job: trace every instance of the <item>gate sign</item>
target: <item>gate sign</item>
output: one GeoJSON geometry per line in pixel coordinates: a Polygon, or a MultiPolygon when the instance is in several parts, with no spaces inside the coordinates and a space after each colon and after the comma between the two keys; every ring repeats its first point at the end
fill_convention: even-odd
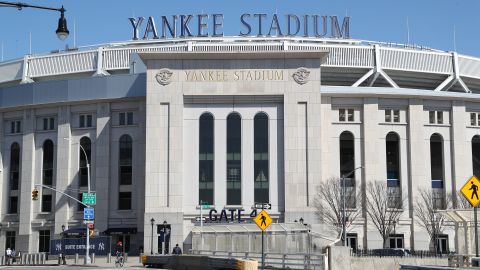
{"type": "Polygon", "coordinates": [[[84,220],[93,220],[94,218],[94,208],[84,208],[84,220]]]}
{"type": "Polygon", "coordinates": [[[464,196],[470,203],[473,207],[476,207],[480,202],[480,181],[476,176],[472,176],[464,185],[460,190],[461,192],[464,196]]]}
{"type": "Polygon", "coordinates": [[[253,220],[262,231],[265,231],[272,222],[272,218],[269,215],[265,210],[262,210],[253,220]]]}
{"type": "MultiPolygon", "coordinates": [[[[63,239],[56,239],[50,241],[50,254],[55,255],[62,253],[69,255],[73,255],[77,254],[84,255],[86,247],[86,238],[65,238],[63,239]]],[[[95,255],[106,255],[111,252],[111,237],[100,236],[100,237],[90,238],[89,242],[90,246],[90,253],[95,253],[95,255]]]]}

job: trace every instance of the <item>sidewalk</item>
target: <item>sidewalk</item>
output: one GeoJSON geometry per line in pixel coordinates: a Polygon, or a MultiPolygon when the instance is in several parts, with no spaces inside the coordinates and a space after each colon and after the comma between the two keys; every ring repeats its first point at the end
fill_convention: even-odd
{"type": "MultiPolygon", "coordinates": [[[[95,262],[93,262],[87,267],[115,267],[115,257],[111,257],[111,262],[107,264],[107,257],[105,256],[99,256],[95,257],[95,262]]],[[[143,265],[139,261],[139,257],[137,256],[128,256],[128,260],[124,263],[124,268],[133,267],[143,267],[143,265]]],[[[83,256],[79,256],[79,258],[76,264],[74,259],[67,259],[66,261],[67,265],[72,266],[86,266],[88,265],[84,265],[84,258],[83,256]]],[[[58,260],[54,259],[56,260],[47,260],[46,263],[48,265],[56,265],[58,264],[58,260]]]]}

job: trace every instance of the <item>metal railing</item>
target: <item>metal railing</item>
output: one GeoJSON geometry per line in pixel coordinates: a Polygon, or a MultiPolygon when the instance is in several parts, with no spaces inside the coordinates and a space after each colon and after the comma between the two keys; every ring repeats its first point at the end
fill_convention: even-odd
{"type": "MultiPolygon", "coordinates": [[[[265,253],[265,268],[276,269],[274,268],[286,269],[284,268],[297,269],[302,269],[317,270],[324,269],[325,265],[326,255],[322,254],[296,253],[265,253]]],[[[191,253],[197,255],[203,255],[217,257],[234,258],[253,259],[261,262],[261,253],[253,252],[237,252],[221,251],[199,250],[192,250],[191,253]]]]}
{"type": "Polygon", "coordinates": [[[414,250],[410,251],[405,249],[360,249],[355,251],[351,250],[351,256],[362,257],[415,257],[419,258],[440,257],[448,257],[449,251],[441,253],[433,251],[427,250],[414,250]]]}
{"type": "Polygon", "coordinates": [[[108,74],[108,71],[123,70],[129,70],[131,66],[131,54],[142,52],[257,52],[292,51],[324,51],[329,53],[322,67],[371,69],[378,65],[385,70],[389,70],[450,75],[455,73],[454,63],[458,61],[458,75],[475,79],[480,79],[480,58],[460,55],[456,57],[454,53],[436,51],[391,47],[357,42],[343,43],[309,39],[297,39],[281,38],[265,40],[234,38],[225,38],[212,40],[191,39],[175,40],[168,42],[153,41],[140,43],[131,41],[120,44],[109,44],[85,48],[81,50],[52,53],[44,55],[29,55],[21,59],[0,63],[0,83],[21,80],[25,82],[38,77],[52,76],[75,73],[96,72],[100,74],[108,74]]]}

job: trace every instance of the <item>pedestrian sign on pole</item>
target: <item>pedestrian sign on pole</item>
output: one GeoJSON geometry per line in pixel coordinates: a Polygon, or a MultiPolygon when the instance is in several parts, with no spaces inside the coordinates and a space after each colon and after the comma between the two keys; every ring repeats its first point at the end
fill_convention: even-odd
{"type": "Polygon", "coordinates": [[[460,190],[460,191],[473,207],[476,207],[480,202],[480,180],[475,176],[473,176],[469,178],[469,179],[460,190]]]}
{"type": "Polygon", "coordinates": [[[272,222],[272,218],[269,215],[265,210],[261,210],[253,220],[262,231],[265,231],[272,222]]]}

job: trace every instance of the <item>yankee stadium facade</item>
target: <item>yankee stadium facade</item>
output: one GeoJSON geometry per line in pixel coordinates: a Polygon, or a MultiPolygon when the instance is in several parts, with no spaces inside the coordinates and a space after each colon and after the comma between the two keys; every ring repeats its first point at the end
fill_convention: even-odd
{"type": "MultiPolygon", "coordinates": [[[[0,63],[1,214],[0,247],[32,252],[49,251],[49,240],[58,238],[63,228],[83,228],[83,207],[75,201],[40,185],[54,188],[80,200],[88,187],[96,193],[95,230],[126,242],[129,253],[160,251],[157,227],[165,222],[171,226],[171,245],[178,243],[187,249],[192,248],[192,230],[199,227],[199,203],[211,205],[204,212],[205,226],[247,222],[254,203],[271,203],[269,213],[276,223],[292,223],[302,218],[307,225],[320,223],[314,204],[319,183],[346,174],[359,167],[348,179],[348,189],[363,190],[368,182],[385,181],[393,199],[406,198],[399,210],[403,212],[388,243],[392,247],[429,250],[429,235],[418,224],[413,209],[420,190],[430,190],[440,208],[480,167],[480,58],[425,48],[348,39],[349,20],[338,23],[336,17],[291,17],[294,27],[285,27],[275,18],[265,17],[270,28],[262,31],[261,16],[250,15],[241,18],[251,26],[238,37],[223,37],[221,16],[214,16],[178,17],[178,22],[162,18],[158,32],[153,19],[131,18],[134,40],[42,55],[27,55],[23,58],[0,63]],[[39,189],[38,200],[32,200],[32,190],[39,189]],[[297,21],[303,27],[309,23],[309,30],[297,29],[297,21]],[[199,24],[185,28],[192,19],[199,24]],[[303,35],[309,31],[317,31],[313,36],[303,35]],[[172,24],[184,25],[174,30],[172,24]],[[327,28],[333,37],[326,37],[327,28]]],[[[382,239],[365,213],[348,230],[349,243],[359,249],[382,248],[382,239]]],[[[451,227],[438,236],[442,251],[472,252],[457,235],[459,228],[451,227]]],[[[363,208],[361,200],[350,208],[363,208]]]]}

